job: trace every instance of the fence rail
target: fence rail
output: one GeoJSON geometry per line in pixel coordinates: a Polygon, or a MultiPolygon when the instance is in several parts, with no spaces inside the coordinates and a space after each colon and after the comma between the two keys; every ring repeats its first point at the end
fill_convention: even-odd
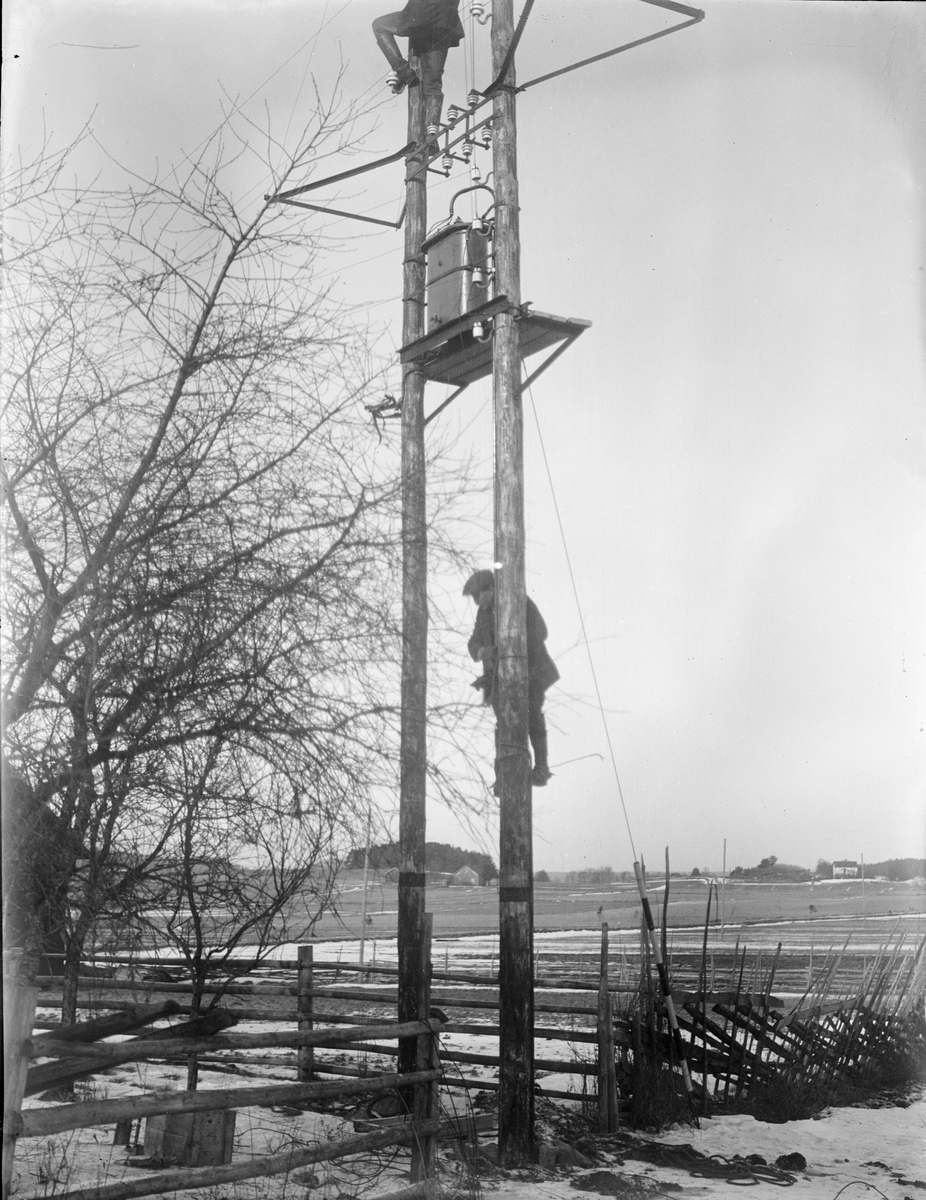
{"type": "MultiPolygon", "coordinates": [[[[396,1008],[397,988],[381,982],[397,975],[391,965],[314,962],[311,947],[301,947],[298,959],[224,962],[222,977],[197,988],[182,980],[81,977],[82,1009],[109,1012],[73,1027],[33,1019],[26,1003],[18,1030],[10,1033],[18,1095],[5,1092],[4,1137],[37,1138],[75,1129],[175,1113],[311,1101],[400,1090],[412,1092],[414,1119],[407,1125],[339,1143],[222,1167],[194,1168],[64,1193],[65,1200],[113,1200],[268,1175],[380,1146],[412,1144],[414,1168],[426,1181],[434,1166],[434,1138],[447,1130],[435,1115],[436,1087],[497,1090],[495,1079],[466,1078],[461,1067],[498,1067],[498,1055],[437,1047],[438,1034],[497,1038],[498,991],[495,976],[431,971],[445,985],[432,995],[429,986],[416,1021],[398,1023],[372,1013],[327,1011],[340,1005],[396,1008]],[[131,1061],[190,1060],[215,1067],[239,1064],[295,1071],[296,1081],[65,1104],[19,1113],[23,1094],[131,1061]],[[405,1074],[329,1060],[320,1050],[390,1059],[404,1038],[416,1040],[416,1070],[405,1074]],[[98,1039],[140,1029],[168,1015],[195,1018],[184,1025],[113,1043],[98,1039]],[[296,1028],[266,1033],[227,1032],[238,1021],[292,1023],[296,1028]],[[196,992],[217,1004],[205,1017],[195,1017],[186,999],[196,992]],[[336,977],[361,971],[373,986],[342,986],[336,977]],[[294,983],[265,977],[294,971],[294,983]],[[462,1010],[459,1020],[431,1009],[462,1010]],[[243,978],[250,968],[266,973],[261,979],[243,978]],[[26,1071],[30,1059],[52,1059],[26,1071]],[[290,1049],[291,1056],[258,1053],[290,1049]]],[[[804,988],[790,997],[781,986],[781,953],[764,952],[747,964],[747,949],[736,947],[730,959],[730,987],[712,988],[706,943],[692,986],[674,986],[670,992],[700,1109],[748,1100],[777,1083],[789,1088],[832,1090],[844,1082],[870,1080],[887,1069],[899,1071],[926,1047],[920,1001],[926,989],[926,941],[913,950],[900,939],[867,956],[861,972],[843,970],[845,949],[817,955],[817,967],[804,988]]],[[[549,1019],[535,1027],[534,1037],[554,1045],[573,1044],[573,1057],[536,1057],[536,1070],[577,1077],[577,1091],[538,1089],[551,1096],[580,1097],[597,1107],[599,1130],[613,1131],[621,1114],[644,1120],[647,1091],[672,1082],[676,1058],[647,948],[641,945],[638,980],[632,985],[611,978],[605,925],[597,981],[548,975],[538,981],[535,1013],[549,1019]]],[[[37,1003],[47,1009],[61,1003],[59,977],[44,976],[37,1003]]],[[[127,960],[115,954],[94,961],[122,968],[127,960]]],[[[179,966],[183,960],[160,959],[157,967],[179,966]]]]}

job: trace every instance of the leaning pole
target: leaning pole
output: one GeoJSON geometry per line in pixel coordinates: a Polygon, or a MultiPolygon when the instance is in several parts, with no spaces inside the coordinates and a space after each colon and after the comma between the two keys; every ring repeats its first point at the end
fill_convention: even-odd
{"type": "MultiPolygon", "coordinates": [[[[496,293],[508,297],[507,309],[496,317],[493,350],[493,379],[496,441],[495,500],[496,604],[499,690],[497,772],[500,789],[499,985],[500,1007],[499,1157],[505,1167],[525,1166],[534,1160],[533,975],[533,917],[530,753],[528,745],[523,430],[520,339],[517,316],[520,305],[520,251],[516,137],[515,76],[513,61],[495,91],[493,115],[493,154],[496,232],[496,293]]],[[[492,30],[493,77],[498,80],[514,35],[512,0],[494,0],[492,30]]]]}

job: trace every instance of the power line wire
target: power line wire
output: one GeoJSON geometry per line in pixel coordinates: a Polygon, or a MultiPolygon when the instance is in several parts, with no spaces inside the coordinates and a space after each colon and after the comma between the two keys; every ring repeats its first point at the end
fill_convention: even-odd
{"type": "Polygon", "coordinates": [[[582,633],[582,639],[586,649],[598,705],[601,716],[620,803],[634,861],[637,861],[637,855],[609,728],[607,721],[596,670],[586,629],[565,532],[538,414],[531,387],[527,387],[544,465],[546,472],[565,556],[568,571],[582,633]]]}

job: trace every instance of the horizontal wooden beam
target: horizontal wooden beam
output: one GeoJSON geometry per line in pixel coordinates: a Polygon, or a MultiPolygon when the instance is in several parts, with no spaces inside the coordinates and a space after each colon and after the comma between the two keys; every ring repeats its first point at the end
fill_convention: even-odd
{"type": "Polygon", "coordinates": [[[126,1033],[166,1017],[179,1014],[180,1006],[175,1000],[168,1000],[148,1005],[132,1005],[113,1014],[70,1025],[56,1027],[54,1035],[43,1033],[33,1036],[33,1045],[38,1047],[51,1040],[74,1042],[92,1042],[105,1037],[126,1033]]]}
{"type": "Polygon", "coordinates": [[[46,1136],[73,1129],[105,1125],[168,1113],[206,1111],[290,1103],[301,1100],[321,1100],[346,1095],[386,1091],[401,1086],[440,1079],[442,1072],[439,1068],[404,1075],[388,1074],[350,1081],[263,1085],[230,1089],[215,1089],[144,1095],[60,1105],[49,1109],[26,1110],[22,1115],[21,1137],[46,1136]]]}
{"type": "Polygon", "coordinates": [[[406,1144],[428,1136],[453,1135],[454,1122],[436,1119],[390,1127],[380,1132],[335,1142],[326,1142],[315,1147],[295,1148],[279,1154],[259,1156],[237,1164],[177,1170],[148,1174],[142,1178],[124,1179],[117,1183],[84,1187],[59,1194],[57,1200],[129,1200],[134,1197],[166,1195],[176,1191],[209,1187],[216,1187],[241,1180],[284,1174],[301,1167],[354,1155],[363,1155],[389,1146],[406,1144]]]}
{"type": "Polygon", "coordinates": [[[179,1054],[210,1053],[225,1049],[256,1049],[330,1045],[336,1041],[359,1041],[371,1037],[393,1039],[440,1032],[443,1023],[434,1019],[426,1021],[413,1021],[372,1026],[355,1026],[334,1030],[327,1029],[302,1032],[262,1034],[221,1034],[206,1038],[174,1038],[138,1040],[120,1044],[96,1043],[87,1046],[64,1042],[49,1042],[34,1051],[34,1056],[66,1055],[74,1058],[83,1053],[105,1059],[107,1066],[179,1054]]]}
{"type": "Polygon", "coordinates": [[[511,308],[506,295],[500,295],[453,320],[439,326],[421,337],[400,348],[400,361],[404,364],[419,362],[425,355],[437,350],[450,339],[471,329],[477,322],[489,319],[511,308]]]}
{"type": "MultiPolygon", "coordinates": [[[[573,1074],[595,1074],[598,1066],[575,1060],[564,1060],[544,1059],[535,1057],[534,1062],[536,1068],[557,1073],[573,1074]]],[[[441,1061],[463,1063],[472,1065],[499,1066],[499,1056],[453,1051],[442,1048],[440,1052],[441,1061]]],[[[329,1048],[354,1049],[360,1052],[385,1056],[398,1054],[396,1048],[388,1045],[372,1043],[363,1043],[359,1045],[340,1045],[332,1042],[329,1048]]]]}

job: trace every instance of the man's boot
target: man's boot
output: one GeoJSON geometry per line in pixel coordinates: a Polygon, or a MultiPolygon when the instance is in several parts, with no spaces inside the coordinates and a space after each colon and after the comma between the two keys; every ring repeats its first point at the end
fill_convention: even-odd
{"type": "Polygon", "coordinates": [[[419,83],[418,77],[412,68],[406,62],[388,77],[388,83],[393,93],[397,95],[402,93],[407,85],[410,88],[417,87],[419,83]]]}
{"type": "Polygon", "coordinates": [[[382,30],[376,30],[375,37],[377,43],[392,69],[393,73],[389,79],[389,85],[395,95],[401,93],[406,86],[412,87],[417,86],[419,82],[418,77],[400,51],[397,43],[393,34],[382,30]]]}
{"type": "Polygon", "coordinates": [[[531,782],[534,787],[545,787],[551,775],[548,765],[548,756],[547,737],[546,733],[536,733],[531,735],[530,739],[534,754],[534,765],[531,776],[531,782]]]}

